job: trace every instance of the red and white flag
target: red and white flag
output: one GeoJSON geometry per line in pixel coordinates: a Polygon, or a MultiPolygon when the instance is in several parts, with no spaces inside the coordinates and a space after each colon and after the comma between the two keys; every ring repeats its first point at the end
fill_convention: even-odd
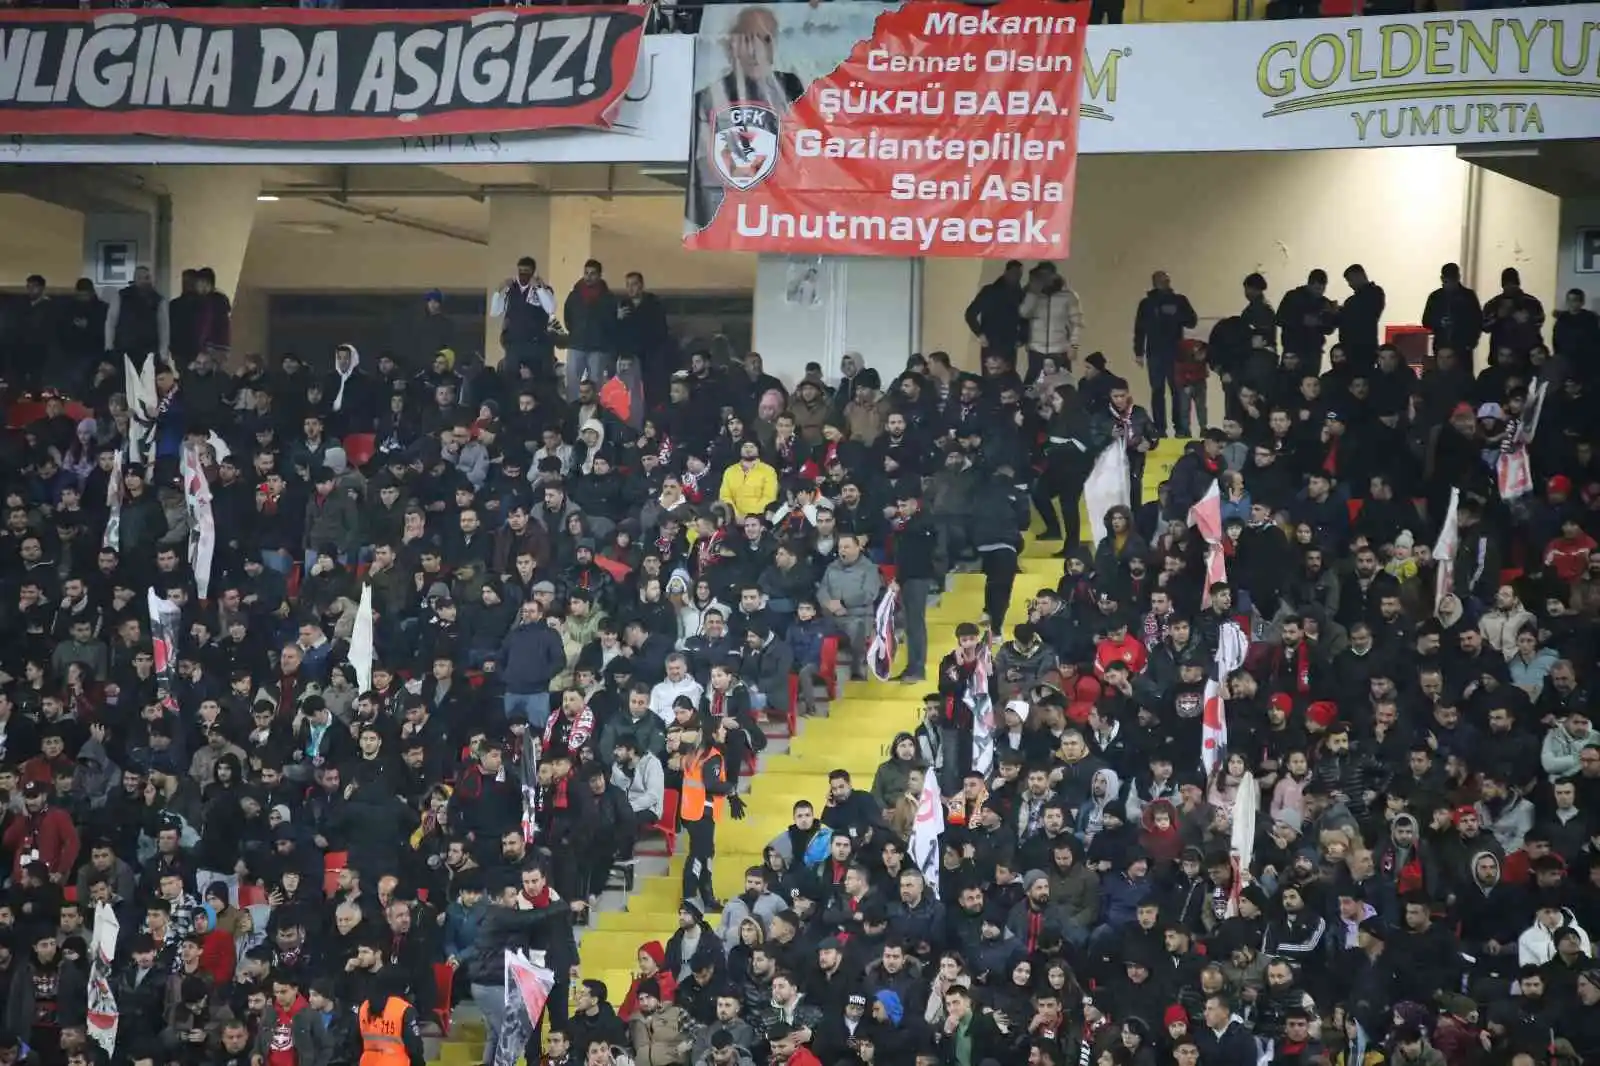
{"type": "Polygon", "coordinates": [[[1207,546],[1205,583],[1202,592],[1202,607],[1210,607],[1210,590],[1213,585],[1227,582],[1225,555],[1222,545],[1221,495],[1219,485],[1214,481],[1206,495],[1191,508],[1188,515],[1188,525],[1197,529],[1207,546]]]}
{"type": "Polygon", "coordinates": [[[1212,771],[1228,744],[1228,732],[1226,714],[1226,686],[1228,676],[1243,665],[1250,641],[1236,621],[1228,620],[1219,629],[1213,676],[1207,680],[1202,711],[1202,732],[1201,763],[1208,776],[1212,771]]]}
{"type": "Polygon", "coordinates": [[[1533,491],[1533,477],[1528,448],[1538,429],[1548,383],[1536,381],[1530,386],[1522,417],[1512,437],[1503,445],[1496,464],[1497,488],[1502,499],[1509,501],[1533,491]]]}
{"type": "Polygon", "coordinates": [[[544,952],[532,952],[533,959],[519,952],[505,951],[504,956],[504,1021],[493,1054],[493,1066],[515,1066],[521,1060],[529,1042],[537,1032],[554,980],[554,973],[544,966],[544,952]]]}

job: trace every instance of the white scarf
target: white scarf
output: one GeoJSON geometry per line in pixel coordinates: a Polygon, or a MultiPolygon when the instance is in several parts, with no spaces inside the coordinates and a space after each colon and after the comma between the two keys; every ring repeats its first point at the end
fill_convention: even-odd
{"type": "Polygon", "coordinates": [[[348,370],[340,371],[335,363],[334,371],[339,377],[339,386],[332,404],[332,411],[341,412],[346,389],[347,382],[359,367],[360,359],[358,350],[352,345],[342,345],[351,353],[351,360],[348,370]]]}

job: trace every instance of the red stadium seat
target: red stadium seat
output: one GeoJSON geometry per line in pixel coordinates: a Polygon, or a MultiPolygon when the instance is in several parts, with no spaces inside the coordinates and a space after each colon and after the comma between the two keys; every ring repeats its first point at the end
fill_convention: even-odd
{"type": "Polygon", "coordinates": [[[1347,507],[1349,519],[1353,524],[1357,520],[1363,508],[1364,501],[1359,499],[1347,500],[1347,507]]]}
{"type": "Polygon", "coordinates": [[[675,840],[677,832],[677,818],[679,802],[679,790],[668,788],[664,790],[663,810],[660,820],[653,828],[663,834],[666,850],[669,857],[675,853],[675,840]]]}
{"type": "Polygon", "coordinates": [[[342,443],[350,466],[354,468],[364,467],[372,459],[376,452],[376,435],[369,433],[354,433],[345,436],[342,443]]]}
{"type": "Polygon", "coordinates": [[[825,682],[830,699],[837,699],[839,692],[838,669],[838,657],[840,640],[839,636],[830,636],[823,639],[820,656],[819,673],[825,682]]]}
{"type": "Polygon", "coordinates": [[[324,895],[331,896],[339,890],[339,874],[347,867],[349,858],[348,852],[340,851],[327,852],[324,858],[324,895]]]}
{"type": "Polygon", "coordinates": [[[451,1028],[454,969],[445,963],[435,963],[433,967],[433,975],[436,987],[436,1001],[438,1005],[434,1012],[444,1036],[448,1036],[451,1028]]]}
{"type": "Polygon", "coordinates": [[[881,579],[883,584],[887,586],[896,580],[897,568],[895,564],[884,563],[878,565],[881,579]]]}
{"type": "Polygon", "coordinates": [[[7,425],[14,428],[25,428],[45,416],[45,404],[39,401],[23,400],[12,404],[7,412],[7,425]]]}

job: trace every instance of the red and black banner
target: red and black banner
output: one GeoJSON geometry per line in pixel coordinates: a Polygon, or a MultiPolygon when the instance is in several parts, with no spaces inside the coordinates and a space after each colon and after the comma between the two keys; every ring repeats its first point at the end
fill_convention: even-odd
{"type": "Polygon", "coordinates": [[[1078,139],[1078,110],[1089,3],[1012,0],[982,8],[942,2],[913,2],[886,8],[866,4],[713,6],[707,10],[697,45],[694,156],[691,163],[685,244],[692,249],[866,256],[1060,258],[1068,254],[1078,139]]]}
{"type": "Polygon", "coordinates": [[[23,12],[0,13],[0,134],[82,137],[149,136],[201,141],[307,142],[525,131],[564,127],[606,127],[635,71],[647,9],[624,7],[502,8],[454,11],[361,11],[258,9],[23,12]]]}

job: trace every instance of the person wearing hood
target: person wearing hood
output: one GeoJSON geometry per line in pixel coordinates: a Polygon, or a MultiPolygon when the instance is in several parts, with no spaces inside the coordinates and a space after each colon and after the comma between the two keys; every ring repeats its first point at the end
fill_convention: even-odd
{"type": "Polygon", "coordinates": [[[910,733],[902,732],[897,734],[891,742],[889,757],[877,768],[869,793],[875,803],[885,811],[891,810],[905,794],[912,770],[919,767],[921,763],[915,740],[910,733]]]}
{"type": "Polygon", "coordinates": [[[1195,328],[1198,321],[1195,310],[1186,296],[1173,291],[1171,280],[1166,271],[1157,270],[1151,276],[1151,288],[1141,300],[1136,310],[1133,335],[1133,349],[1136,362],[1147,370],[1152,392],[1151,411],[1156,433],[1164,438],[1167,433],[1167,397],[1170,392],[1173,411],[1173,423],[1186,431],[1188,423],[1187,411],[1179,412],[1180,397],[1175,375],[1186,330],[1195,328]]]}
{"type": "Polygon", "coordinates": [[[745,871],[743,892],[725,902],[717,930],[727,950],[732,951],[740,942],[740,925],[747,919],[754,919],[764,932],[773,918],[788,908],[788,903],[769,889],[767,869],[760,866],[752,866],[745,871]]]}
{"type": "Polygon", "coordinates": [[[331,398],[329,420],[331,433],[339,438],[351,433],[364,433],[372,430],[377,413],[375,407],[375,392],[367,375],[361,371],[361,355],[353,344],[341,344],[334,349],[332,369],[323,381],[323,396],[331,398]]]}
{"type": "Polygon", "coordinates": [[[1520,920],[1528,911],[1527,894],[1519,887],[1503,880],[1501,862],[1493,852],[1485,850],[1477,853],[1472,860],[1471,880],[1457,892],[1456,912],[1458,919],[1458,929],[1463,951],[1474,959],[1472,972],[1475,979],[1493,978],[1512,979],[1518,966],[1516,955],[1511,950],[1523,932],[1520,920]]]}
{"type": "Polygon", "coordinates": [[[1116,771],[1103,765],[1094,771],[1091,777],[1088,796],[1079,807],[1076,822],[1077,833],[1087,847],[1093,847],[1098,836],[1102,833],[1111,834],[1123,827],[1123,807],[1119,798],[1121,790],[1121,781],[1116,771]]]}
{"type": "Polygon", "coordinates": [[[563,317],[568,352],[565,367],[565,377],[569,402],[577,402],[580,382],[588,378],[597,391],[612,371],[612,361],[618,349],[619,327],[619,307],[617,299],[603,278],[603,266],[598,260],[590,259],[585,262],[582,278],[576,283],[564,302],[563,317]]]}
{"type": "Polygon", "coordinates": [[[1576,934],[1580,954],[1593,958],[1594,950],[1590,935],[1578,922],[1572,911],[1561,906],[1554,899],[1541,900],[1532,923],[1517,938],[1517,957],[1519,966],[1543,966],[1557,957],[1559,944],[1565,935],[1576,934]]]}

